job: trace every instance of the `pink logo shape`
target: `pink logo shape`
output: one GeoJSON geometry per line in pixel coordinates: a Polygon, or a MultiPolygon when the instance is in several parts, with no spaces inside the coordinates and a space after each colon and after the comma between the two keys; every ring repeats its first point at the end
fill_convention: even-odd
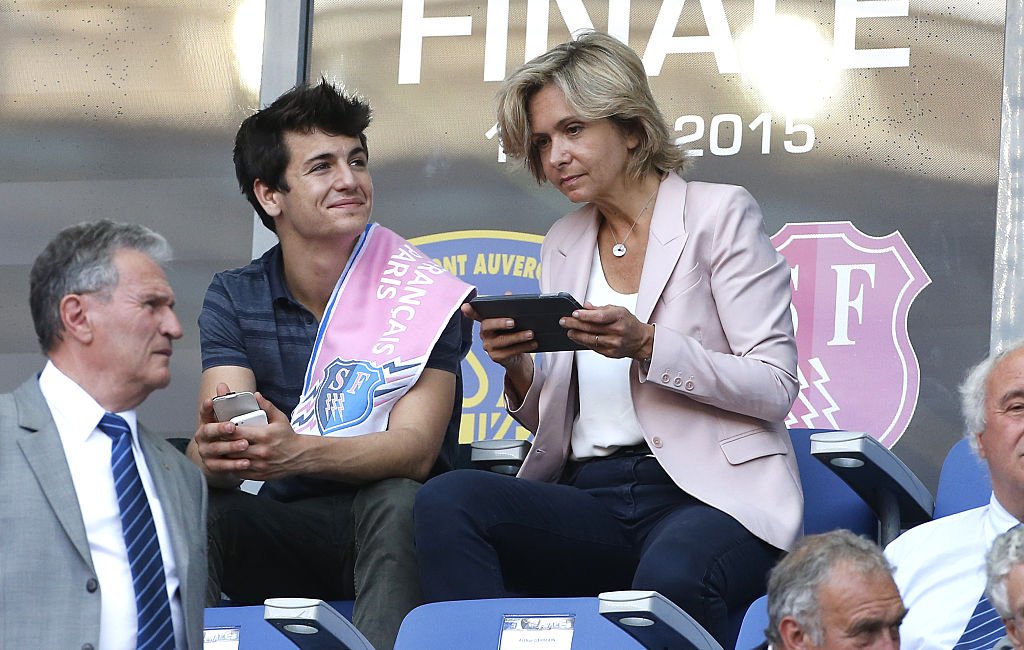
{"type": "Polygon", "coordinates": [[[771,238],[774,246],[786,257],[792,271],[793,313],[798,349],[798,374],[801,390],[786,421],[787,427],[828,428],[867,432],[890,449],[903,435],[915,411],[920,383],[920,367],[908,334],[907,319],[912,301],[932,281],[899,232],[882,237],[867,236],[848,221],[787,224],[771,238]]]}

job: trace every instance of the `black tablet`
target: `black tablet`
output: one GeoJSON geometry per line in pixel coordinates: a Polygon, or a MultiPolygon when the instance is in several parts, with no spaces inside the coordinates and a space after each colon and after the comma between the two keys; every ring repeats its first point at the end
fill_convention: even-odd
{"type": "Polygon", "coordinates": [[[560,318],[571,315],[572,311],[583,308],[571,294],[563,292],[555,294],[526,294],[479,296],[471,300],[470,304],[481,317],[488,318],[498,318],[505,317],[514,319],[516,324],[515,331],[532,330],[538,345],[536,352],[579,350],[585,347],[568,338],[566,329],[557,324],[560,318]]]}

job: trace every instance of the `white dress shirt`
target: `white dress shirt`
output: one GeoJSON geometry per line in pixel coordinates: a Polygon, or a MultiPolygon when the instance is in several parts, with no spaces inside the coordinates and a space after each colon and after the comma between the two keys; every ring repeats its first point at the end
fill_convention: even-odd
{"type": "MultiPolygon", "coordinates": [[[[111,467],[111,438],[96,427],[106,411],[88,394],[49,361],[40,375],[39,384],[58,431],[72,478],[88,539],[93,567],[100,584],[101,612],[99,650],[127,650],[136,648],[137,619],[134,589],[120,518],[120,512],[111,467]]],[[[177,571],[165,518],[138,441],[137,420],[134,410],[118,413],[127,421],[132,433],[132,448],[139,474],[149,501],[159,541],[167,584],[177,648],[184,649],[186,645],[177,571]]]]}
{"type": "Polygon", "coordinates": [[[912,528],[893,541],[885,550],[885,555],[895,567],[894,578],[908,612],[900,629],[901,646],[904,650],[935,649],[950,650],[960,638],[983,593],[986,581],[985,556],[995,538],[1019,523],[996,499],[994,493],[988,505],[938,519],[912,528]]]}

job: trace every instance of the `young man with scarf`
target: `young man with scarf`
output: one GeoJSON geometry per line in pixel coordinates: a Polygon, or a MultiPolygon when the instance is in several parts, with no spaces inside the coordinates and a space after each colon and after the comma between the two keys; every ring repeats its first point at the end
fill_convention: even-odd
{"type": "Polygon", "coordinates": [[[281,243],[245,267],[216,274],[209,288],[199,320],[203,361],[198,428],[188,454],[206,473],[211,489],[209,528],[210,577],[208,602],[214,603],[222,592],[244,604],[279,596],[355,599],[354,623],[378,649],[392,647],[403,616],[421,602],[412,534],[412,503],[421,481],[452,466],[463,396],[459,364],[470,343],[471,330],[457,308],[473,291],[392,232],[370,222],[373,194],[365,132],[371,118],[370,106],[322,81],[316,86],[298,86],[243,122],[236,137],[234,160],[241,190],[281,243]],[[267,413],[268,425],[216,422],[211,399],[231,391],[257,391],[258,404],[267,413]],[[256,496],[238,488],[242,481],[263,481],[256,496]]]}

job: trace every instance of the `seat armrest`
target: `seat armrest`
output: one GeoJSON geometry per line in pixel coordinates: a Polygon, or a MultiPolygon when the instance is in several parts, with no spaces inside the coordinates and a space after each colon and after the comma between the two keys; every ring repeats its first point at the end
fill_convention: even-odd
{"type": "Polygon", "coordinates": [[[606,592],[599,594],[599,613],[622,629],[648,649],[672,648],[706,650],[722,650],[722,646],[701,626],[684,611],[656,591],[631,591],[606,592]]]}
{"type": "Polygon", "coordinates": [[[914,473],[892,452],[868,434],[861,432],[834,431],[811,434],[811,455],[827,466],[856,492],[874,511],[880,520],[879,543],[884,547],[903,530],[931,519],[934,503],[932,495],[914,473]]]}
{"type": "Polygon", "coordinates": [[[302,650],[375,650],[369,641],[356,629],[354,625],[326,603],[320,600],[305,598],[274,598],[264,601],[264,619],[302,650]]]}
{"type": "Polygon", "coordinates": [[[508,475],[516,475],[519,469],[529,453],[532,446],[528,440],[495,440],[475,441],[471,443],[471,463],[473,467],[492,471],[508,475]]]}

